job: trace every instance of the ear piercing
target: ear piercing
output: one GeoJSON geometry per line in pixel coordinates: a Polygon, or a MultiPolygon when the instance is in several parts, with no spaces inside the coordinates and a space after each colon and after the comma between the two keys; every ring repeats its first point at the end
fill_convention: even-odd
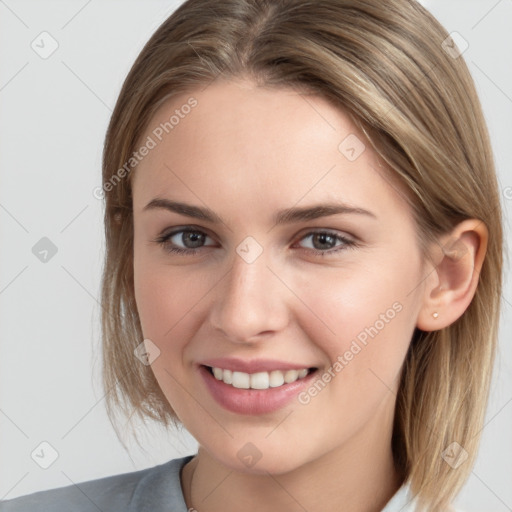
{"type": "Polygon", "coordinates": [[[431,315],[435,318],[438,318],[439,314],[438,316],[438,312],[435,312],[431,315]]]}

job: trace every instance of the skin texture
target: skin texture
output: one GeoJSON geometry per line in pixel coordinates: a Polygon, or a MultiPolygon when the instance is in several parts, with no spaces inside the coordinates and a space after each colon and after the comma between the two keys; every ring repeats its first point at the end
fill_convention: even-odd
{"type": "MultiPolygon", "coordinates": [[[[401,485],[392,460],[391,437],[398,377],[415,327],[425,330],[439,329],[452,323],[465,311],[474,293],[488,238],[485,227],[476,220],[465,221],[432,249],[435,266],[421,260],[413,217],[397,186],[386,176],[376,154],[344,113],[318,96],[304,96],[291,89],[265,89],[245,81],[218,81],[169,100],[158,110],[141,141],[193,95],[199,104],[156,145],[136,168],[133,180],[135,295],[143,332],[161,351],[151,367],[165,395],[178,416],[200,445],[198,456],[183,469],[182,485],[187,505],[201,512],[322,510],[359,512],[380,511],[401,485]],[[198,362],[211,357],[271,358],[319,368],[320,375],[348,350],[358,335],[394,306],[400,309],[367,343],[307,405],[294,400],[277,412],[250,417],[225,410],[213,400],[197,370],[198,362]],[[375,215],[341,214],[275,226],[271,216],[280,209],[321,204],[339,202],[371,211],[375,215]],[[197,230],[208,235],[196,255],[172,254],[155,239],[180,227],[197,230]],[[213,210],[224,221],[217,224],[161,209],[143,209],[157,196],[213,210]],[[338,146],[351,133],[367,146],[353,162],[338,146]],[[264,251],[250,264],[235,249],[250,235],[264,251]],[[261,457],[254,466],[247,467],[236,454],[248,443],[253,443],[261,457]],[[316,241],[311,232],[324,230],[356,242],[348,247],[336,238],[316,241]],[[450,258],[442,252],[442,244],[457,241],[457,253],[450,258]]],[[[166,246],[194,247],[178,233],[166,246]]]]}

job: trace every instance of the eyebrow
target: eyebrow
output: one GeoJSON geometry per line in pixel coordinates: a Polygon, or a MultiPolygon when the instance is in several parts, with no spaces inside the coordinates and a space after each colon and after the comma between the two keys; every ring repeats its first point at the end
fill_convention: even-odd
{"type": "MultiPolygon", "coordinates": [[[[355,214],[366,215],[375,219],[378,217],[374,213],[363,208],[351,206],[341,203],[324,203],[326,204],[315,205],[307,207],[293,207],[277,211],[273,218],[274,225],[286,224],[295,222],[313,220],[317,218],[339,214],[355,214]]],[[[155,198],[148,203],[142,210],[145,211],[156,209],[163,209],[186,216],[214,223],[224,223],[221,217],[207,207],[200,207],[181,202],[171,200],[162,198],[155,198]]]]}

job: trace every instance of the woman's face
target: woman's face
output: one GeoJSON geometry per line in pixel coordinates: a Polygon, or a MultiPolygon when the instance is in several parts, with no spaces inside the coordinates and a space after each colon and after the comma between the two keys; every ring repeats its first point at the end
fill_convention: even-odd
{"type": "Polygon", "coordinates": [[[148,149],[134,172],[133,188],[135,297],[143,331],[150,354],[151,366],[158,383],[180,420],[210,455],[230,468],[256,472],[282,473],[328,454],[354,454],[357,447],[389,446],[399,374],[422,304],[422,268],[412,215],[397,187],[384,175],[375,153],[346,115],[318,96],[303,96],[290,89],[270,90],[245,82],[217,81],[204,89],[173,98],[160,108],[141,140],[148,149]]]}

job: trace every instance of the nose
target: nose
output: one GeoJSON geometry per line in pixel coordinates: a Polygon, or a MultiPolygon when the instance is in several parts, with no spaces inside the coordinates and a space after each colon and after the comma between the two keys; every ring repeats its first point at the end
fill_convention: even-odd
{"type": "Polygon", "coordinates": [[[216,288],[216,293],[212,302],[212,308],[210,312],[210,322],[214,329],[221,332],[223,336],[233,342],[240,343],[250,343],[267,338],[283,329],[289,323],[289,311],[288,302],[293,295],[276,275],[276,270],[271,270],[265,251],[254,261],[249,263],[237,254],[234,255],[232,267],[216,288]]]}

